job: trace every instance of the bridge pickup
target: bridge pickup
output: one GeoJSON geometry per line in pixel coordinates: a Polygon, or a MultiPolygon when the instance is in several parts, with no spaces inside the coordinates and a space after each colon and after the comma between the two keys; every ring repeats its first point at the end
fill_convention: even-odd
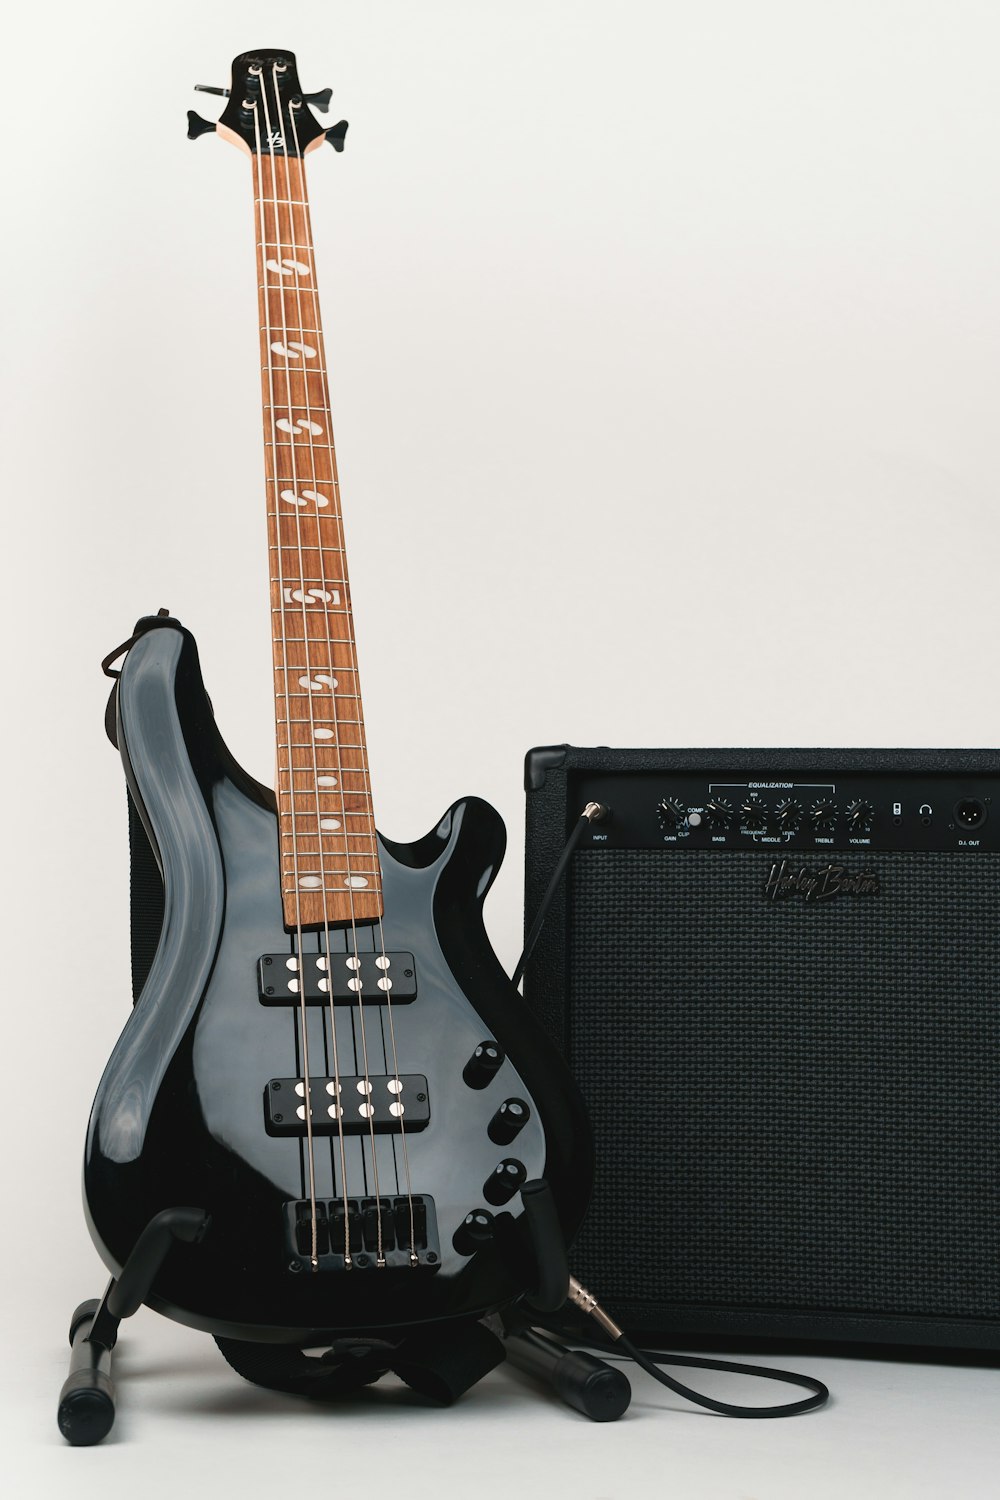
{"type": "MultiPolygon", "coordinates": [[[[436,1269],[441,1260],[433,1198],[426,1195],[351,1198],[347,1200],[347,1229],[345,1234],[345,1201],[316,1200],[316,1252],[319,1270],[345,1270],[348,1252],[353,1268],[378,1268],[379,1222],[381,1218],[381,1248],[386,1267],[415,1269],[411,1254],[411,1241],[420,1268],[436,1269]]],[[[285,1203],[286,1248],[296,1265],[309,1266],[312,1252],[312,1218],[309,1200],[285,1203]]]]}
{"type": "Polygon", "coordinates": [[[261,1002],[267,1005],[297,1005],[301,1002],[300,986],[304,984],[304,997],[307,1004],[330,1004],[330,983],[335,1004],[373,1003],[387,1001],[395,1005],[411,1003],[416,997],[417,987],[413,954],[403,953],[349,955],[345,953],[264,954],[258,961],[258,983],[261,1002]]]}
{"type": "MultiPolygon", "coordinates": [[[[402,1125],[408,1135],[426,1128],[430,1118],[427,1078],[421,1075],[377,1076],[362,1077],[341,1075],[339,1082],[329,1076],[310,1078],[311,1123],[313,1135],[336,1135],[342,1127],[345,1135],[400,1133],[402,1125]]],[[[271,1078],[264,1091],[265,1124],[269,1135],[302,1137],[306,1134],[305,1085],[301,1078],[271,1078]]]]}

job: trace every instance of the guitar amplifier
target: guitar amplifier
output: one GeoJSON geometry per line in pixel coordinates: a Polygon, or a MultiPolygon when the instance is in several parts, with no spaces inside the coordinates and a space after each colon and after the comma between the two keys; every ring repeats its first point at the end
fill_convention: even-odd
{"type": "Polygon", "coordinates": [[[598,1167],[593,1204],[572,1253],[573,1270],[630,1332],[651,1339],[823,1340],[1000,1350],[1000,755],[992,751],[874,750],[612,750],[560,746],[527,754],[526,917],[530,923],[572,827],[591,799],[611,810],[579,843],[526,970],[525,996],[572,1066],[594,1120],[598,1167]]]}

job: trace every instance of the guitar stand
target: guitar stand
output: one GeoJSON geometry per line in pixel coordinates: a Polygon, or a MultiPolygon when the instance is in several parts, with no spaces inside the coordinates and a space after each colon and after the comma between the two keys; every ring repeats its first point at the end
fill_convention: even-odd
{"type": "Polygon", "coordinates": [[[112,1355],[121,1321],[133,1315],[144,1300],[175,1238],[192,1244],[202,1238],[210,1222],[207,1213],[190,1207],[164,1210],[151,1220],[137,1241],[118,1278],[111,1279],[101,1300],[90,1299],[77,1307],[71,1321],[69,1337],[71,1349],[70,1372],[60,1391],[57,1422],[63,1435],[74,1447],[99,1443],[112,1428],[115,1417],[115,1388],[111,1376],[112,1355]]]}
{"type": "MultiPolygon", "coordinates": [[[[439,1405],[450,1405],[506,1358],[517,1368],[552,1385],[563,1400],[594,1420],[611,1420],[628,1406],[628,1382],[620,1372],[587,1354],[570,1350],[531,1331],[529,1311],[508,1312],[496,1332],[477,1320],[414,1332],[400,1340],[349,1338],[335,1341],[328,1354],[319,1359],[279,1346],[217,1338],[222,1355],[246,1380],[274,1389],[322,1398],[357,1390],[392,1370],[415,1391],[439,1405]]],[[[60,1391],[58,1414],[59,1429],[72,1446],[89,1446],[101,1442],[112,1428],[117,1408],[111,1363],[120,1324],[142,1305],[174,1240],[197,1243],[211,1222],[203,1210],[188,1207],[164,1210],[148,1222],[117,1279],[112,1277],[102,1297],[79,1304],[70,1321],[70,1372],[60,1391]]],[[[540,1179],[523,1185],[522,1194],[531,1250],[538,1270],[537,1287],[528,1304],[539,1312],[553,1312],[565,1303],[569,1280],[565,1248],[549,1184],[540,1179]]]]}

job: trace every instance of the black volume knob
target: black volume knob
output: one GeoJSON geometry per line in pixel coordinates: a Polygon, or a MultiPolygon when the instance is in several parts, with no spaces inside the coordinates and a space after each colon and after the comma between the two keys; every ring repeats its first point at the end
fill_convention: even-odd
{"type": "Polygon", "coordinates": [[[503,1102],[490,1121],[487,1134],[495,1144],[504,1145],[512,1141],[523,1128],[530,1117],[530,1108],[524,1100],[517,1098],[509,1098],[503,1102]]]}
{"type": "Polygon", "coordinates": [[[851,832],[859,834],[867,833],[871,828],[874,817],[874,809],[871,803],[864,800],[855,800],[847,806],[847,820],[851,832]]]}
{"type": "Polygon", "coordinates": [[[486,1210],[478,1209],[468,1214],[453,1236],[453,1246],[459,1254],[470,1255],[491,1241],[493,1234],[493,1215],[486,1210]]]}
{"type": "Polygon", "coordinates": [[[463,1080],[470,1088],[483,1089],[489,1084],[505,1060],[505,1052],[498,1042],[490,1039],[478,1045],[463,1069],[463,1080]]]}
{"type": "Polygon", "coordinates": [[[527,1177],[526,1169],[523,1163],[513,1158],[506,1158],[500,1162],[494,1171],[487,1179],[483,1187],[483,1196],[489,1203],[499,1206],[507,1203],[520,1189],[527,1177]]]}

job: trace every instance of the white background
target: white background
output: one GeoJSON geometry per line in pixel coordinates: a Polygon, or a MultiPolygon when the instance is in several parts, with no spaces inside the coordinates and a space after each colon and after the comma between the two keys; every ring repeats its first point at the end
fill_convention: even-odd
{"type": "Polygon", "coordinates": [[[510,964],[520,946],[521,756],[529,744],[996,745],[1000,720],[994,676],[1000,325],[1000,12],[974,0],[472,1],[69,5],[48,2],[8,13],[3,31],[3,484],[6,734],[4,1235],[0,1462],[31,1495],[280,1494],[316,1483],[417,1497],[458,1493],[763,1497],[983,1494],[993,1481],[998,1383],[994,1372],[798,1358],[830,1379],[837,1403],[821,1417],[745,1425],[697,1414],[642,1381],[629,1419],[596,1428],[497,1374],[452,1413],[425,1413],[388,1388],[362,1405],[322,1412],[243,1386],[205,1338],[144,1313],[124,1330],[116,1440],[93,1452],[65,1450],[53,1422],[69,1310],[104,1280],[79,1212],[79,1156],[91,1093],[129,1006],[125,808],[119,763],[103,737],[101,655],[162,604],[195,630],[220,724],[239,758],[267,782],[273,751],[252,229],[248,162],[220,140],[185,141],[185,109],[218,110],[192,83],[226,83],[234,54],[263,43],[295,49],[306,89],[335,85],[334,119],[350,118],[347,153],[317,152],[309,165],[377,807],[382,829],[402,840],[422,834],[458,794],[485,794],[506,816],[512,852],[488,908],[497,951],[510,964]]]}

